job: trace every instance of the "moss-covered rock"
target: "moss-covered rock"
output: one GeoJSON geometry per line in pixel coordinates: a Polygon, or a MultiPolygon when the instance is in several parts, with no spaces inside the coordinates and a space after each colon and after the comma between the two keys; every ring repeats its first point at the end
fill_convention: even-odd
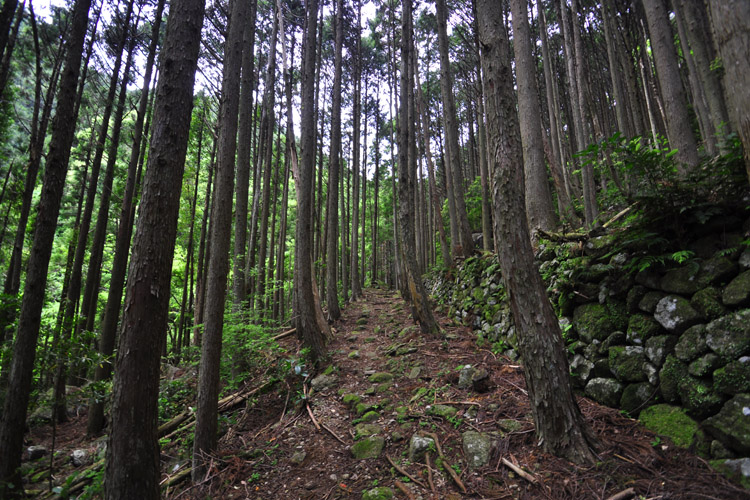
{"type": "Polygon", "coordinates": [[[463,432],[463,448],[464,454],[470,467],[475,468],[486,465],[489,461],[492,441],[489,434],[472,431],[463,432]]]}
{"type": "Polygon", "coordinates": [[[645,407],[648,402],[656,402],[658,389],[645,382],[627,385],[624,389],[620,401],[620,408],[633,416],[637,416],[640,411],[645,407]]]}
{"type": "Polygon", "coordinates": [[[714,392],[712,385],[706,381],[692,377],[688,375],[681,380],[678,387],[681,402],[689,414],[699,419],[703,419],[715,413],[720,409],[723,402],[723,398],[714,392]]]}
{"type": "Polygon", "coordinates": [[[738,271],[738,266],[737,262],[733,261],[722,255],[716,255],[704,261],[701,264],[697,279],[700,286],[705,286],[725,283],[735,277],[738,271]]]}
{"type": "Polygon", "coordinates": [[[624,329],[626,318],[624,311],[624,307],[619,307],[615,304],[610,303],[606,304],[590,303],[586,303],[576,308],[574,312],[574,325],[581,338],[588,343],[595,339],[601,341],[605,339],[614,331],[624,329]]]}
{"type": "Polygon", "coordinates": [[[725,366],[714,371],[713,376],[714,388],[716,392],[726,395],[731,396],[739,393],[750,392],[750,356],[743,356],[737,360],[730,362],[725,366]]]}
{"type": "Polygon", "coordinates": [[[383,428],[375,424],[367,423],[360,423],[355,426],[355,439],[360,439],[366,437],[377,435],[383,432],[383,428]]]}
{"type": "Polygon", "coordinates": [[[447,405],[436,404],[429,407],[426,413],[431,416],[435,416],[440,417],[446,419],[454,417],[457,413],[458,410],[455,407],[447,405]]]}
{"type": "Polygon", "coordinates": [[[644,382],[648,379],[644,368],[645,360],[643,347],[629,346],[614,346],[610,347],[608,356],[610,369],[617,379],[622,382],[644,382]]]}
{"type": "Polygon", "coordinates": [[[695,359],[701,355],[709,351],[709,347],[706,343],[706,335],[707,333],[706,326],[702,324],[692,326],[688,329],[680,336],[675,348],[675,356],[682,361],[689,362],[695,359]]]}
{"type": "Polygon", "coordinates": [[[750,301],[750,271],[745,271],[732,280],[724,289],[722,293],[722,302],[727,306],[738,306],[748,304],[750,301]]]}
{"type": "Polygon", "coordinates": [[[388,487],[377,487],[372,489],[363,491],[362,496],[362,500],[389,500],[394,497],[394,493],[392,489],[388,487]]]}
{"type": "Polygon", "coordinates": [[[587,256],[597,258],[603,256],[609,252],[614,244],[615,240],[613,235],[604,235],[598,237],[590,238],[584,246],[584,251],[587,256]]]}
{"type": "Polygon", "coordinates": [[[679,334],[683,332],[688,328],[700,322],[701,318],[700,314],[692,307],[687,299],[677,295],[668,295],[659,301],[654,314],[654,317],[667,331],[679,334]]]}
{"type": "Polygon", "coordinates": [[[409,461],[414,463],[423,462],[426,454],[430,449],[434,449],[435,445],[434,439],[427,437],[420,436],[415,434],[411,438],[409,443],[408,456],[409,461]]]}
{"type": "Polygon", "coordinates": [[[715,319],[725,314],[727,310],[721,301],[721,294],[718,289],[711,287],[707,287],[695,293],[691,299],[690,304],[702,315],[708,319],[715,319]]]}
{"type": "Polygon", "coordinates": [[[721,359],[715,353],[707,353],[690,363],[688,367],[688,373],[695,377],[702,377],[711,373],[721,364],[721,359]]]}
{"type": "Polygon", "coordinates": [[[585,391],[586,396],[606,406],[615,407],[619,404],[623,391],[623,384],[616,380],[611,378],[593,378],[586,384],[585,391]]]}
{"type": "Polygon", "coordinates": [[[355,459],[362,459],[375,458],[379,457],[385,446],[385,440],[383,437],[375,435],[376,436],[370,436],[356,442],[350,449],[350,450],[355,459]]]}
{"type": "Polygon", "coordinates": [[[660,287],[661,276],[655,269],[651,268],[647,268],[647,269],[640,271],[636,274],[635,278],[635,282],[650,289],[659,289],[660,287]]]}
{"type": "Polygon", "coordinates": [[[643,297],[640,301],[638,305],[638,309],[649,314],[653,314],[659,301],[667,295],[662,292],[658,291],[648,291],[643,297]]]}
{"type": "Polygon", "coordinates": [[[675,445],[683,448],[687,448],[692,445],[699,430],[698,423],[686,414],[684,409],[666,404],[658,404],[645,409],[639,414],[639,419],[647,428],[660,435],[670,438],[675,445]]]}
{"type": "Polygon", "coordinates": [[[671,335],[660,335],[647,339],[644,352],[649,361],[657,368],[661,367],[667,355],[672,352],[678,340],[678,337],[671,335]]]}
{"type": "Polygon", "coordinates": [[[750,454],[750,394],[743,393],[735,396],[722,407],[719,413],[703,422],[704,428],[713,436],[720,441],[728,448],[744,455],[750,454]]]}
{"type": "Polygon", "coordinates": [[[680,404],[680,399],[679,386],[683,379],[688,376],[687,366],[674,356],[668,355],[662,368],[659,373],[659,379],[660,383],[659,388],[663,398],[669,403],[676,404],[680,404]]]}
{"type": "Polygon", "coordinates": [[[631,288],[628,292],[626,299],[626,309],[628,313],[634,313],[638,311],[638,306],[640,302],[644,297],[648,290],[644,286],[640,285],[636,285],[631,288]]]}
{"type": "Polygon", "coordinates": [[[733,314],[725,316],[713,321],[707,325],[706,344],[718,355],[728,360],[737,358],[750,353],[750,309],[744,309],[733,314]]]}
{"type": "Polygon", "coordinates": [[[633,314],[629,320],[627,330],[627,340],[632,343],[638,345],[643,345],[647,339],[660,333],[661,327],[652,317],[641,314],[633,314]]]}
{"type": "Polygon", "coordinates": [[[675,269],[667,272],[662,278],[660,282],[660,287],[662,291],[672,294],[690,295],[696,292],[699,288],[697,278],[698,270],[691,266],[687,266],[675,269]]]}
{"type": "Polygon", "coordinates": [[[359,420],[366,423],[375,421],[376,420],[380,417],[379,413],[376,411],[372,410],[367,412],[359,419],[359,420]]]}
{"type": "Polygon", "coordinates": [[[378,383],[391,382],[394,378],[392,374],[387,372],[378,372],[369,376],[368,380],[373,383],[378,383]]]}
{"type": "Polygon", "coordinates": [[[750,489],[750,458],[743,458],[741,459],[720,459],[710,461],[710,465],[726,477],[740,484],[746,489],[750,489]]]}
{"type": "Polygon", "coordinates": [[[351,407],[356,405],[361,401],[361,397],[358,395],[352,393],[348,393],[343,395],[342,400],[344,404],[351,407]]]}

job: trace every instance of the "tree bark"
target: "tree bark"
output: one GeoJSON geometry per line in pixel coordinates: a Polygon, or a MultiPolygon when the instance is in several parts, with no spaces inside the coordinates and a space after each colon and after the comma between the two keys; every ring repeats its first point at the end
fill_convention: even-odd
{"type": "Polygon", "coordinates": [[[159,498],[159,447],[157,437],[159,376],[160,355],[164,347],[170,295],[170,283],[180,198],[193,100],[193,87],[197,65],[204,11],[204,0],[182,0],[171,4],[161,58],[160,76],[156,91],[153,132],[143,186],[138,223],[133,246],[117,360],[112,409],[113,420],[107,453],[107,465],[105,475],[105,497],[110,500],[137,498],[147,500],[159,498]]]}
{"type": "Polygon", "coordinates": [[[70,124],[74,122],[76,90],[91,0],[76,0],[71,17],[71,30],[67,42],[66,59],[58,93],[56,113],[52,127],[52,134],[43,181],[42,192],[38,207],[33,241],[29,258],[17,332],[13,348],[9,384],[0,419],[0,483],[0,498],[24,497],[19,470],[21,459],[25,426],[42,311],[47,280],[47,275],[74,134],[75,130],[70,124]]]}
{"type": "Polygon", "coordinates": [[[522,159],[517,113],[513,95],[511,66],[508,57],[508,40],[494,2],[490,0],[477,0],[482,53],[481,57],[485,78],[485,94],[487,101],[487,123],[489,146],[489,158],[493,171],[493,195],[495,203],[495,230],[498,237],[498,248],[503,277],[509,294],[511,307],[518,334],[520,351],[538,438],[544,450],[578,463],[593,463],[595,459],[591,449],[594,439],[582,416],[569,384],[568,365],[559,325],[546,293],[544,284],[534,264],[533,253],[527,226],[525,222],[522,159]]]}
{"type": "Polygon", "coordinates": [[[674,43],[666,8],[662,0],[642,0],[648,24],[652,50],[654,57],[662,96],[665,106],[665,114],[668,139],[671,147],[678,150],[675,156],[678,163],[678,168],[682,173],[695,167],[699,162],[696,142],[690,124],[685,93],[679,71],[674,43]]]}
{"type": "Polygon", "coordinates": [[[449,168],[445,169],[452,175],[452,188],[457,220],[458,241],[452,241],[454,256],[461,256],[468,257],[474,252],[474,246],[471,231],[468,221],[464,196],[463,179],[458,138],[458,128],[455,103],[453,95],[453,80],[448,52],[447,21],[448,14],[445,0],[436,0],[437,21],[440,62],[440,77],[446,144],[449,168]]]}
{"type": "Polygon", "coordinates": [[[541,110],[539,102],[536,75],[536,62],[532,57],[531,33],[528,23],[528,0],[512,0],[511,5],[517,85],[520,126],[523,148],[526,209],[530,233],[534,236],[536,228],[548,231],[555,227],[555,218],[544,159],[541,122],[541,110]]]}
{"type": "Polygon", "coordinates": [[[746,171],[750,181],[750,115],[748,111],[750,107],[750,85],[746,63],[750,58],[750,5],[747,1],[739,0],[710,0],[711,23],[715,40],[722,60],[724,71],[724,88],[731,91],[726,91],[728,114],[733,127],[737,131],[743,146],[746,171]]]}

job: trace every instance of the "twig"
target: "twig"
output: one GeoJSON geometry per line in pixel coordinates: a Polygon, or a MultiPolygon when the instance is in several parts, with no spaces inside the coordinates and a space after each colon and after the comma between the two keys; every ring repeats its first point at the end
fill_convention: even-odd
{"type": "Polygon", "coordinates": [[[314,416],[309,404],[306,403],[306,408],[309,415],[311,419],[317,430],[321,430],[321,427],[314,416]]]}
{"type": "Polygon", "coordinates": [[[452,467],[450,463],[442,452],[437,435],[433,433],[425,433],[427,436],[432,437],[435,443],[438,452],[442,460],[446,470],[462,491],[462,492],[466,494],[467,490],[465,486],[456,472],[452,467]]]}
{"type": "Polygon", "coordinates": [[[386,454],[386,458],[391,465],[402,475],[409,478],[411,481],[425,489],[427,489],[426,485],[421,481],[417,479],[411,475],[398,465],[386,454]]]}
{"type": "Polygon", "coordinates": [[[397,488],[403,492],[406,497],[410,500],[415,500],[415,498],[411,491],[407,488],[405,484],[400,481],[396,480],[394,483],[397,488]]]}
{"type": "Polygon", "coordinates": [[[481,404],[476,402],[464,401],[440,401],[442,402],[437,402],[433,404],[454,405],[468,405],[481,406],[481,404]]]}
{"type": "Polygon", "coordinates": [[[607,498],[609,499],[606,500],[625,500],[635,496],[635,491],[633,487],[629,488],[607,498]]]}
{"type": "Polygon", "coordinates": [[[434,484],[431,465],[429,451],[426,455],[426,461],[428,476],[428,482],[430,486],[430,488],[433,493],[433,494],[437,495],[436,489],[434,484]]]}
{"type": "Polygon", "coordinates": [[[342,444],[346,446],[347,446],[347,443],[341,438],[331,429],[326,425],[321,423],[321,426],[327,431],[337,440],[342,444]]]}
{"type": "Polygon", "coordinates": [[[537,484],[537,479],[533,476],[503,457],[501,459],[502,463],[508,467],[512,470],[517,474],[533,484],[537,484]]]}

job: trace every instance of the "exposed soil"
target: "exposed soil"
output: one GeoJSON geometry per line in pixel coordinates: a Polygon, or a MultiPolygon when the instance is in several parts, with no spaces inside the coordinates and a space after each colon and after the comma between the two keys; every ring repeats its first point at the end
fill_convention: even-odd
{"type": "MultiPolygon", "coordinates": [[[[265,394],[256,393],[244,406],[222,415],[223,434],[217,454],[210,458],[209,474],[196,484],[181,480],[165,488],[165,499],[308,499],[361,498],[362,492],[378,486],[392,487],[396,498],[431,499],[481,498],[486,499],[606,499],[631,487],[641,499],[750,499],[750,494],[712,470],[704,460],[643,428],[638,422],[582,397],[577,402],[602,443],[596,466],[578,466],[545,453],[537,446],[521,366],[478,345],[474,333],[437,313],[445,335],[426,338],[413,323],[407,306],[394,291],[367,289],[364,298],[347,306],[336,324],[328,374],[336,379],[328,389],[308,390],[313,376],[294,375],[294,371],[265,394]],[[355,460],[350,449],[355,442],[355,425],[362,416],[344,402],[343,394],[354,394],[378,413],[372,424],[379,426],[386,445],[378,458],[355,460]],[[462,447],[462,433],[474,430],[494,436],[489,465],[470,469],[462,447]],[[435,435],[444,459],[434,450],[428,453],[429,467],[424,463],[409,463],[405,457],[413,434],[435,435]],[[468,364],[487,371],[489,379],[474,388],[458,389],[459,367],[468,364]],[[455,416],[447,419],[427,414],[437,404],[451,405],[459,410],[455,416]],[[391,383],[373,383],[368,379],[375,373],[388,372],[394,376],[391,383]],[[527,472],[527,479],[512,470],[507,462],[527,472]],[[461,485],[446,472],[450,463],[461,485]]],[[[163,450],[165,486],[189,464],[188,431],[174,437],[163,450]]],[[[85,438],[85,418],[81,417],[58,429],[57,447],[66,450],[96,446],[85,438]]],[[[33,429],[30,440],[35,444],[49,441],[48,428],[33,429]]],[[[298,349],[296,338],[282,340],[291,353],[298,349]]],[[[247,385],[256,387],[264,381],[260,377],[247,385]]]]}

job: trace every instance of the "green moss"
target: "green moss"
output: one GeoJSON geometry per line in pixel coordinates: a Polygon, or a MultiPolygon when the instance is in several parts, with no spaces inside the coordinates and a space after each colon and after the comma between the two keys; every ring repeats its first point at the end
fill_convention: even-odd
{"type": "Polygon", "coordinates": [[[379,372],[373,374],[369,376],[368,380],[373,383],[380,383],[389,382],[393,380],[393,374],[386,372],[379,372]]]}
{"type": "Polygon", "coordinates": [[[698,423],[687,415],[683,409],[666,404],[658,404],[644,409],[640,414],[640,420],[647,428],[663,436],[670,438],[674,444],[683,448],[689,447],[694,441],[699,430],[698,423]]]}
{"type": "Polygon", "coordinates": [[[717,392],[728,395],[733,395],[742,392],[750,392],[750,361],[741,361],[747,358],[740,358],[742,359],[731,362],[725,366],[716,370],[713,374],[714,388],[717,392]]]}
{"type": "Polygon", "coordinates": [[[372,422],[378,419],[380,417],[379,416],[378,412],[370,410],[361,417],[360,421],[363,422],[372,422]]]}
{"type": "Polygon", "coordinates": [[[381,453],[385,444],[384,438],[380,436],[370,436],[355,443],[351,448],[352,455],[357,459],[377,458],[381,453]]]}
{"type": "Polygon", "coordinates": [[[344,394],[343,397],[343,402],[348,406],[352,406],[356,405],[361,402],[361,398],[360,396],[355,394],[350,393],[348,394],[344,394]]]}
{"type": "Polygon", "coordinates": [[[670,403],[679,403],[680,400],[679,389],[680,384],[684,378],[688,377],[687,366],[672,355],[668,355],[662,369],[659,374],[660,378],[660,390],[665,400],[670,403]]]}

